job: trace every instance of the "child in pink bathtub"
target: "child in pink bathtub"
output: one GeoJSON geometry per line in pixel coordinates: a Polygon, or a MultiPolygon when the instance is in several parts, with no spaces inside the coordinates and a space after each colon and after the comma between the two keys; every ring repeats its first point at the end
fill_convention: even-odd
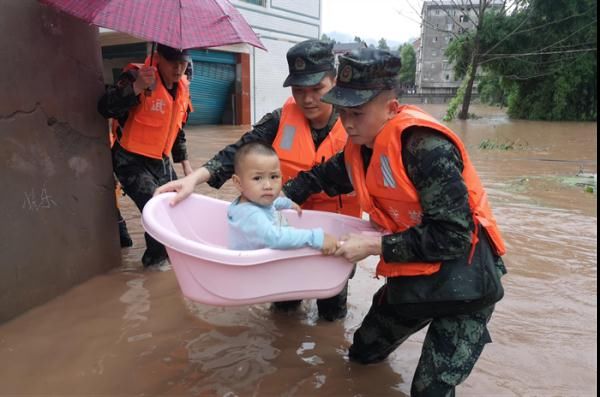
{"type": "Polygon", "coordinates": [[[324,255],[331,255],[337,250],[337,239],[319,228],[313,229],[299,229],[288,226],[286,220],[279,211],[283,209],[294,209],[301,213],[300,207],[288,198],[280,197],[282,186],[282,177],[279,158],[271,146],[258,142],[253,142],[242,145],[237,151],[234,160],[234,173],[232,180],[235,186],[240,192],[240,196],[232,202],[228,209],[229,237],[229,249],[246,250],[265,248],[282,249],[295,249],[305,247],[310,247],[321,250],[324,255]]]}

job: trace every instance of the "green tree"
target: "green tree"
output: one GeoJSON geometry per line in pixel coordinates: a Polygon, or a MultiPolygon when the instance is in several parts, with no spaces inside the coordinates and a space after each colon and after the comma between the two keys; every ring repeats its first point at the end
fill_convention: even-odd
{"type": "Polygon", "coordinates": [[[492,6],[495,4],[494,0],[480,0],[479,3],[471,3],[475,14],[474,26],[469,39],[464,41],[470,46],[470,58],[468,62],[468,67],[464,70],[471,71],[464,76],[467,80],[462,101],[462,108],[458,115],[460,119],[464,120],[468,118],[474,83],[477,75],[477,71],[481,61],[481,52],[482,48],[481,44],[483,32],[485,26],[486,14],[493,10],[492,6]]]}
{"type": "Polygon", "coordinates": [[[489,70],[480,77],[478,84],[478,89],[481,102],[502,107],[508,106],[508,98],[513,87],[505,83],[503,76],[499,75],[493,71],[489,70]]]}
{"type": "Polygon", "coordinates": [[[390,49],[385,39],[386,38],[381,38],[378,42],[378,44],[377,48],[381,50],[387,50],[389,51],[390,49]]]}
{"type": "Polygon", "coordinates": [[[469,67],[469,63],[473,49],[473,41],[474,37],[472,32],[467,32],[451,40],[445,52],[446,55],[449,61],[453,66],[456,79],[462,79],[464,78],[469,67]]]}
{"type": "Polygon", "coordinates": [[[367,43],[358,36],[355,36],[353,41],[357,43],[361,43],[366,47],[367,47],[367,43]]]}
{"type": "MultiPolygon", "coordinates": [[[[479,85],[482,100],[502,105],[507,104],[509,116],[516,118],[555,120],[597,120],[597,106],[597,5],[595,0],[523,0],[508,12],[489,12],[485,14],[483,22],[477,31],[466,33],[453,41],[446,52],[454,63],[456,74],[462,77],[475,56],[478,60],[477,64],[483,73],[479,85]]],[[[467,99],[468,86],[464,97],[463,108],[467,99]]]]}
{"type": "Polygon", "coordinates": [[[402,64],[399,76],[400,82],[404,84],[413,85],[415,84],[416,64],[416,54],[413,46],[409,43],[406,43],[400,47],[398,51],[402,60],[402,64]]]}
{"type": "Polygon", "coordinates": [[[531,0],[526,6],[509,15],[490,15],[482,35],[482,47],[487,49],[481,55],[481,64],[486,74],[481,86],[482,99],[492,102],[505,101],[508,105],[508,112],[511,117],[548,120],[597,120],[597,6],[594,0],[554,0],[551,4],[542,0],[531,0]]]}
{"type": "Polygon", "coordinates": [[[336,40],[328,36],[327,34],[323,33],[321,36],[321,40],[328,41],[330,41],[334,43],[335,45],[336,41],[336,40]]]}
{"type": "MultiPolygon", "coordinates": [[[[434,29],[445,34],[451,34],[454,38],[446,54],[455,62],[456,74],[459,78],[462,77],[466,80],[459,91],[460,95],[453,103],[458,103],[462,104],[458,117],[462,119],[468,118],[470,105],[474,84],[477,77],[481,61],[482,45],[482,37],[487,17],[490,13],[498,12],[503,13],[507,12],[506,0],[458,0],[445,1],[439,0],[428,0],[438,6],[440,10],[446,14],[446,19],[451,27],[448,31],[445,24],[441,29],[437,24],[434,29]]],[[[529,0],[512,0],[511,4],[517,7],[523,2],[529,0]]],[[[429,22],[423,21],[424,25],[429,22]]],[[[457,113],[453,110],[452,114],[457,113]]]]}

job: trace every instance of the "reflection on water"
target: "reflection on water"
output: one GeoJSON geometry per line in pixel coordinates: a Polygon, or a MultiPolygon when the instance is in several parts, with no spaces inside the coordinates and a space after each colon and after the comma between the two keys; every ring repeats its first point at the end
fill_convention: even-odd
{"type": "MultiPolygon", "coordinates": [[[[129,333],[134,329],[139,327],[141,323],[147,321],[147,313],[150,309],[150,292],[144,286],[145,279],[142,276],[129,281],[125,284],[130,288],[120,297],[120,301],[127,305],[125,311],[123,318],[123,332],[122,337],[129,333]]],[[[127,341],[131,342],[151,338],[153,333],[141,333],[143,334],[132,335],[127,337],[127,341]]]]}
{"type": "MultiPolygon", "coordinates": [[[[230,308],[209,307],[183,299],[172,272],[144,273],[139,262],[144,248],[138,211],[126,197],[120,203],[135,245],[123,251],[123,266],[90,281],[0,327],[0,395],[184,395],[211,396],[407,396],[422,345],[425,330],[413,336],[381,364],[367,367],[349,363],[346,354],[353,333],[370,307],[371,297],[383,281],[374,278],[375,259],[360,262],[355,277],[350,281],[348,317],[332,324],[318,319],[315,301],[305,301],[297,313],[286,314],[273,312],[268,304],[230,308]]],[[[451,123],[464,141],[487,190],[508,248],[505,260],[510,273],[503,279],[506,293],[489,324],[494,343],[487,346],[471,376],[458,390],[458,394],[471,396],[596,395],[597,367],[597,196],[566,180],[581,173],[592,176],[597,174],[596,125],[591,123],[545,123],[508,120],[499,109],[474,107],[481,119],[451,123]],[[479,148],[484,141],[491,145],[517,143],[509,150],[479,148]]],[[[197,166],[244,131],[240,128],[220,127],[217,133],[213,128],[189,129],[187,136],[193,165],[197,166]]],[[[219,191],[199,186],[196,191],[229,201],[236,193],[229,182],[219,191]]],[[[443,114],[443,106],[426,106],[437,118],[443,114]]]]}
{"type": "Polygon", "coordinates": [[[219,395],[236,394],[234,390],[241,391],[251,389],[266,375],[274,373],[277,369],[270,362],[279,354],[278,350],[271,346],[274,338],[270,335],[263,333],[258,330],[249,329],[234,335],[226,335],[216,330],[203,334],[189,341],[185,346],[188,352],[190,368],[196,368],[207,375],[199,382],[191,387],[190,391],[197,395],[204,395],[208,392],[215,393],[219,395]]]}
{"type": "Polygon", "coordinates": [[[238,395],[242,390],[250,394],[260,384],[260,380],[267,375],[274,373],[278,369],[271,363],[281,352],[272,345],[274,340],[281,335],[269,319],[266,305],[257,305],[248,307],[232,308],[211,307],[193,302],[186,299],[185,304],[191,314],[214,327],[207,332],[191,336],[185,343],[189,364],[189,372],[203,375],[191,384],[189,390],[195,395],[215,394],[220,395],[238,395]]]}

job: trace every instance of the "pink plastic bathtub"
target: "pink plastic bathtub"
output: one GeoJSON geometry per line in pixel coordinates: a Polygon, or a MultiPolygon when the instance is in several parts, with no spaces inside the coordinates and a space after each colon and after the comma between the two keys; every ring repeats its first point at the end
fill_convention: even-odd
{"type": "MultiPolygon", "coordinates": [[[[233,306],[296,299],[332,297],[341,291],[353,268],[353,264],[339,257],[321,255],[320,251],[308,248],[293,250],[280,250],[266,249],[239,251],[227,249],[227,236],[228,230],[226,213],[229,202],[195,194],[172,208],[169,203],[175,193],[157,195],[147,203],[143,211],[142,223],[148,233],[166,246],[171,263],[184,296],[194,301],[217,306],[233,306]]],[[[305,210],[300,218],[295,211],[287,210],[285,214],[291,226],[306,228],[321,227],[326,231],[339,237],[348,233],[368,233],[373,231],[369,222],[338,214],[305,210]]]]}

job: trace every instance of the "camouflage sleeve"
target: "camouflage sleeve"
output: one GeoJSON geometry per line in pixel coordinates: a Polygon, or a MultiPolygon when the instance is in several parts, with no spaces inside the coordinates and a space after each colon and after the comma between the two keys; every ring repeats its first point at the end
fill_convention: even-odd
{"type": "Polygon", "coordinates": [[[135,95],[133,87],[133,82],[135,81],[136,77],[135,71],[128,71],[121,74],[116,84],[106,86],[105,92],[98,102],[98,110],[101,115],[106,118],[114,118],[123,124],[130,109],[140,103],[138,96],[135,95]]]}
{"type": "Polygon", "coordinates": [[[248,142],[259,141],[264,142],[271,145],[275,139],[279,126],[279,122],[281,118],[281,108],[265,115],[258,123],[254,125],[252,130],[246,133],[236,142],[228,146],[223,149],[202,166],[210,171],[211,177],[207,184],[214,188],[220,188],[233,174],[233,169],[234,157],[237,150],[241,145],[248,142]]]}
{"type": "Polygon", "coordinates": [[[464,255],[470,248],[471,235],[474,226],[468,200],[468,192],[462,176],[463,164],[459,151],[448,139],[433,130],[422,128],[415,128],[406,132],[403,137],[403,160],[408,175],[419,194],[421,207],[423,211],[421,223],[403,232],[383,237],[382,246],[383,258],[388,262],[411,262],[415,261],[434,262],[456,259],[464,255]]]}
{"type": "Polygon", "coordinates": [[[284,185],[283,190],[286,196],[299,204],[304,203],[310,195],[323,192],[330,196],[350,193],[354,190],[346,170],[343,152],[339,152],[324,163],[314,167],[308,171],[300,172],[297,177],[289,181],[284,185]]]}
{"type": "MultiPolygon", "coordinates": [[[[187,108],[185,117],[183,121],[182,126],[177,135],[172,149],[172,157],[174,163],[180,163],[185,160],[188,160],[187,146],[186,142],[187,142],[184,129],[188,121],[191,110],[191,104],[187,108]]],[[[189,102],[191,103],[191,97],[189,102]]]]}
{"type": "Polygon", "coordinates": [[[180,129],[178,133],[172,148],[172,157],[174,163],[180,163],[183,161],[188,159],[186,140],[185,133],[184,129],[180,129]]]}

